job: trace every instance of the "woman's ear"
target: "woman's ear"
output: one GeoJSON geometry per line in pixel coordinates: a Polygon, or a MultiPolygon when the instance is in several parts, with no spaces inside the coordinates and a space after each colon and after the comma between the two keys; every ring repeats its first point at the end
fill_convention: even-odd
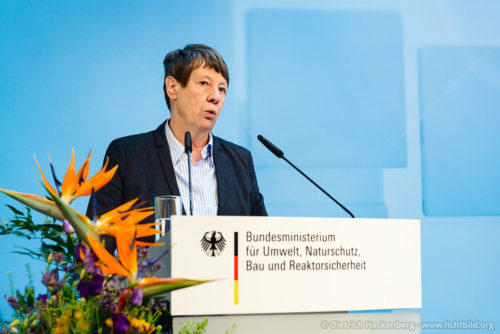
{"type": "Polygon", "coordinates": [[[180,85],[180,84],[174,77],[170,76],[169,76],[165,78],[165,86],[166,92],[168,96],[171,101],[175,101],[177,99],[178,93],[178,89],[180,85]]]}

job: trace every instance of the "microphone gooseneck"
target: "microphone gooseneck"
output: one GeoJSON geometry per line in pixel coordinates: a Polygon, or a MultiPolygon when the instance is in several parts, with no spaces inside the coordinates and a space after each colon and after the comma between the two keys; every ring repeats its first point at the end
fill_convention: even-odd
{"type": "Polygon", "coordinates": [[[297,167],[285,157],[283,151],[281,150],[261,135],[256,136],[260,142],[274,154],[279,158],[283,159],[301,174],[319,189],[339,206],[347,213],[353,218],[356,218],[352,213],[325,190],[314,181],[297,167]]]}
{"type": "Polygon", "coordinates": [[[192,142],[190,132],[186,130],[184,143],[185,149],[186,154],[187,152],[188,158],[188,172],[189,192],[189,210],[191,217],[193,214],[193,199],[192,184],[191,163],[192,142]]]}

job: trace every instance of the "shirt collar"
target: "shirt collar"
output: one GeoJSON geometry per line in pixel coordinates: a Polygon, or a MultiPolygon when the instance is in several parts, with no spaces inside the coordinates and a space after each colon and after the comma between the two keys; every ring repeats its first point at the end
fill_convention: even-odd
{"type": "MultiPolygon", "coordinates": [[[[185,151],[185,147],[179,142],[172,132],[168,124],[170,120],[165,123],[165,129],[167,141],[170,149],[171,158],[173,164],[177,164],[183,155],[185,151]]],[[[203,147],[201,153],[203,160],[208,159],[213,162],[212,152],[213,144],[213,137],[211,133],[209,133],[209,140],[208,144],[203,147]]]]}

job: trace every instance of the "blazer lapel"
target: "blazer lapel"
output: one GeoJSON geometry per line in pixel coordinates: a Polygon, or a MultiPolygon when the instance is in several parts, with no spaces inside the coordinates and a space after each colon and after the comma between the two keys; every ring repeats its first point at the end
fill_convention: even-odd
{"type": "Polygon", "coordinates": [[[224,215],[224,211],[226,202],[227,181],[227,177],[223,177],[227,174],[227,166],[231,165],[228,163],[226,155],[222,153],[222,150],[220,140],[214,136],[213,143],[214,145],[213,156],[216,172],[217,187],[218,199],[218,210],[217,215],[224,215]]]}
{"type": "Polygon", "coordinates": [[[180,196],[180,192],[177,183],[175,173],[173,166],[169,148],[165,132],[166,120],[158,127],[155,133],[155,143],[158,150],[159,159],[160,159],[164,175],[166,179],[171,194],[180,196]]]}

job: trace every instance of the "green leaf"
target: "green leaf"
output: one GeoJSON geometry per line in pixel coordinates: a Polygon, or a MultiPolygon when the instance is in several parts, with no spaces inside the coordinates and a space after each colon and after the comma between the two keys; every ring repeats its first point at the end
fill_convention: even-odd
{"type": "Polygon", "coordinates": [[[182,323],[183,327],[179,330],[178,334],[202,334],[206,333],[206,327],[208,324],[208,318],[205,318],[203,321],[199,322],[195,322],[191,320],[185,321],[187,322],[182,323]]]}
{"type": "Polygon", "coordinates": [[[26,299],[26,303],[28,308],[34,307],[33,306],[34,302],[34,289],[32,288],[26,287],[25,291],[26,299]]]}
{"type": "Polygon", "coordinates": [[[17,215],[8,221],[0,220],[0,235],[11,235],[28,240],[38,239],[43,245],[43,250],[40,248],[33,250],[33,247],[29,248],[14,246],[18,249],[12,253],[14,253],[28,256],[32,259],[44,260],[50,252],[56,251],[64,253],[67,260],[71,263],[75,245],[74,236],[67,235],[63,230],[61,224],[57,223],[54,218],[44,217],[43,223],[39,224],[34,223],[31,211],[27,206],[25,209],[26,213],[23,214],[19,209],[11,206],[10,210],[17,215]]]}
{"type": "Polygon", "coordinates": [[[29,256],[30,257],[35,260],[41,259],[39,255],[33,254],[29,252],[17,251],[13,251],[12,253],[23,255],[29,256]]]}
{"type": "Polygon", "coordinates": [[[37,224],[37,227],[42,230],[48,231],[51,230],[63,232],[62,226],[52,223],[47,224],[43,223],[45,224],[37,224]]]}
{"type": "Polygon", "coordinates": [[[142,289],[144,297],[150,297],[168,292],[175,290],[197,285],[210,282],[213,280],[193,280],[173,278],[165,278],[153,284],[146,285],[140,284],[136,287],[142,289]]]}
{"type": "Polygon", "coordinates": [[[57,245],[47,245],[47,249],[48,249],[52,252],[63,252],[65,251],[61,246],[57,245]]]}
{"type": "Polygon", "coordinates": [[[40,249],[41,253],[41,257],[44,259],[46,259],[49,255],[51,252],[49,248],[46,246],[48,245],[42,242],[41,248],[40,249]]]}
{"type": "Polygon", "coordinates": [[[18,290],[17,289],[16,294],[17,299],[19,306],[19,308],[22,313],[26,313],[27,311],[26,304],[24,300],[24,298],[18,290]]]}
{"type": "MultiPolygon", "coordinates": [[[[0,192],[2,192],[8,196],[28,206],[33,209],[50,216],[55,218],[59,220],[64,220],[64,217],[59,208],[55,204],[54,202],[45,199],[39,196],[12,191],[4,189],[0,189],[0,192]]],[[[23,215],[21,212],[19,215],[23,215]]],[[[18,211],[17,209],[13,208],[18,211]]]]}
{"type": "Polygon", "coordinates": [[[63,214],[65,218],[69,221],[75,230],[75,231],[81,240],[88,244],[88,240],[87,235],[91,235],[94,239],[99,240],[99,238],[93,227],[88,224],[87,221],[83,220],[79,213],[73,208],[68,204],[63,201],[58,197],[49,193],[51,195],[52,199],[63,214]]]}
{"type": "Polygon", "coordinates": [[[25,252],[21,251],[14,251],[13,253],[21,254],[23,255],[27,255],[34,259],[40,258],[41,254],[36,252],[29,248],[18,246],[13,246],[16,248],[25,250],[23,251],[25,252]]]}
{"type": "Polygon", "coordinates": [[[66,241],[66,246],[68,258],[66,259],[71,262],[75,252],[75,245],[73,237],[70,235],[68,235],[66,241]]]}
{"type": "Polygon", "coordinates": [[[6,205],[13,213],[17,215],[24,216],[24,213],[20,211],[14,207],[10,205],[6,205]]]}

